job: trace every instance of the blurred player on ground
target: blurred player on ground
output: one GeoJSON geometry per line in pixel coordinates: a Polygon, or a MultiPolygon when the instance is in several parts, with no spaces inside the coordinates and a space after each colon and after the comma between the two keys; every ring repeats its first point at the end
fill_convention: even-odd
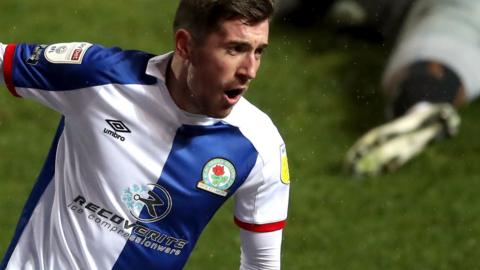
{"type": "Polygon", "coordinates": [[[412,3],[403,27],[385,71],[382,84],[388,98],[388,114],[393,120],[368,132],[356,142],[347,154],[346,163],[355,174],[364,175],[375,175],[383,172],[396,170],[413,157],[422,152],[429,143],[455,135],[460,125],[460,118],[454,109],[471,101],[480,94],[480,78],[477,73],[480,61],[480,45],[477,41],[480,37],[480,2],[465,0],[417,0],[412,3]]]}
{"type": "MultiPolygon", "coordinates": [[[[326,16],[333,20],[337,27],[350,27],[354,30],[363,31],[367,28],[372,30],[385,41],[396,39],[394,49],[384,73],[382,85],[388,99],[387,106],[388,116],[391,121],[368,132],[351,147],[346,156],[345,162],[349,170],[357,175],[376,175],[384,172],[396,170],[412,158],[423,151],[428,144],[443,138],[454,136],[458,130],[461,120],[454,109],[465,104],[477,97],[480,93],[480,78],[477,74],[480,58],[480,18],[480,1],[460,0],[403,0],[399,1],[379,0],[339,0],[324,2],[323,7],[330,10],[326,16]],[[402,33],[397,37],[400,28],[402,33]]],[[[284,0],[279,3],[282,11],[277,20],[299,26],[315,24],[319,17],[309,11],[318,9],[319,3],[314,7],[301,0],[284,0]],[[304,13],[305,17],[296,15],[304,13]]]]}

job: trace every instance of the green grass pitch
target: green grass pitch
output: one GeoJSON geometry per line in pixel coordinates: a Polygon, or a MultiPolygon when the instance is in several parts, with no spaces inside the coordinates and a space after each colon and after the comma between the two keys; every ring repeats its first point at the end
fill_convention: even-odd
{"type": "MultiPolygon", "coordinates": [[[[342,172],[341,160],[348,147],[364,132],[383,120],[382,100],[378,88],[379,78],[389,50],[388,46],[373,44],[323,29],[302,32],[274,26],[270,38],[270,45],[257,78],[247,95],[248,99],[268,113],[276,123],[286,142],[292,178],[289,218],[284,235],[282,259],[284,269],[347,269],[352,270],[457,269],[478,269],[480,253],[480,126],[478,122],[480,107],[478,102],[461,110],[462,123],[460,134],[454,139],[434,145],[397,173],[370,179],[356,179],[342,172]]],[[[130,49],[140,49],[159,54],[172,48],[171,27],[176,1],[139,0],[135,1],[67,1],[1,0],[0,5],[0,41],[4,43],[51,43],[71,41],[85,41],[130,49]]],[[[60,115],[33,102],[12,98],[3,86],[0,90],[0,255],[5,254],[23,206],[42,165],[60,115]]],[[[238,230],[232,220],[232,202],[228,202],[207,227],[185,269],[239,269],[239,241],[238,230]]]]}

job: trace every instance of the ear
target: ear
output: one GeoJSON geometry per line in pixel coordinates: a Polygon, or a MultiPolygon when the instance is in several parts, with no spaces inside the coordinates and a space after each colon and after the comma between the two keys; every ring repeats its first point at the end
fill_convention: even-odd
{"type": "Polygon", "coordinates": [[[193,39],[191,35],[187,30],[183,29],[180,29],[176,31],[175,36],[175,49],[177,54],[184,59],[189,60],[191,56],[191,52],[193,44],[193,39]]]}

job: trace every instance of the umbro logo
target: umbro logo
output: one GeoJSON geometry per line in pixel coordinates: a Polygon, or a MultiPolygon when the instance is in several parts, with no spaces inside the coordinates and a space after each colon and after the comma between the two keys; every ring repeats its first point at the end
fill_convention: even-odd
{"type": "Polygon", "coordinates": [[[113,120],[107,119],[105,120],[113,130],[106,128],[104,128],[104,133],[113,137],[118,140],[125,141],[125,137],[117,133],[131,133],[130,129],[121,121],[119,120],[113,120]]]}
{"type": "Polygon", "coordinates": [[[113,131],[120,132],[125,132],[129,133],[131,132],[127,126],[121,121],[117,120],[112,120],[106,119],[106,122],[115,130],[113,131]]]}

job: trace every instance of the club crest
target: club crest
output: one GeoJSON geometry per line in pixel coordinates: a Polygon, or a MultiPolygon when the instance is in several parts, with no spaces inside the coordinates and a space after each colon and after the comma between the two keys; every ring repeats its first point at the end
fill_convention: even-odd
{"type": "Polygon", "coordinates": [[[226,196],[228,193],[230,188],[234,182],[236,177],[236,172],[235,168],[231,162],[225,159],[221,158],[215,158],[206,163],[203,168],[202,173],[202,180],[197,183],[197,187],[206,191],[222,196],[226,196]]]}

